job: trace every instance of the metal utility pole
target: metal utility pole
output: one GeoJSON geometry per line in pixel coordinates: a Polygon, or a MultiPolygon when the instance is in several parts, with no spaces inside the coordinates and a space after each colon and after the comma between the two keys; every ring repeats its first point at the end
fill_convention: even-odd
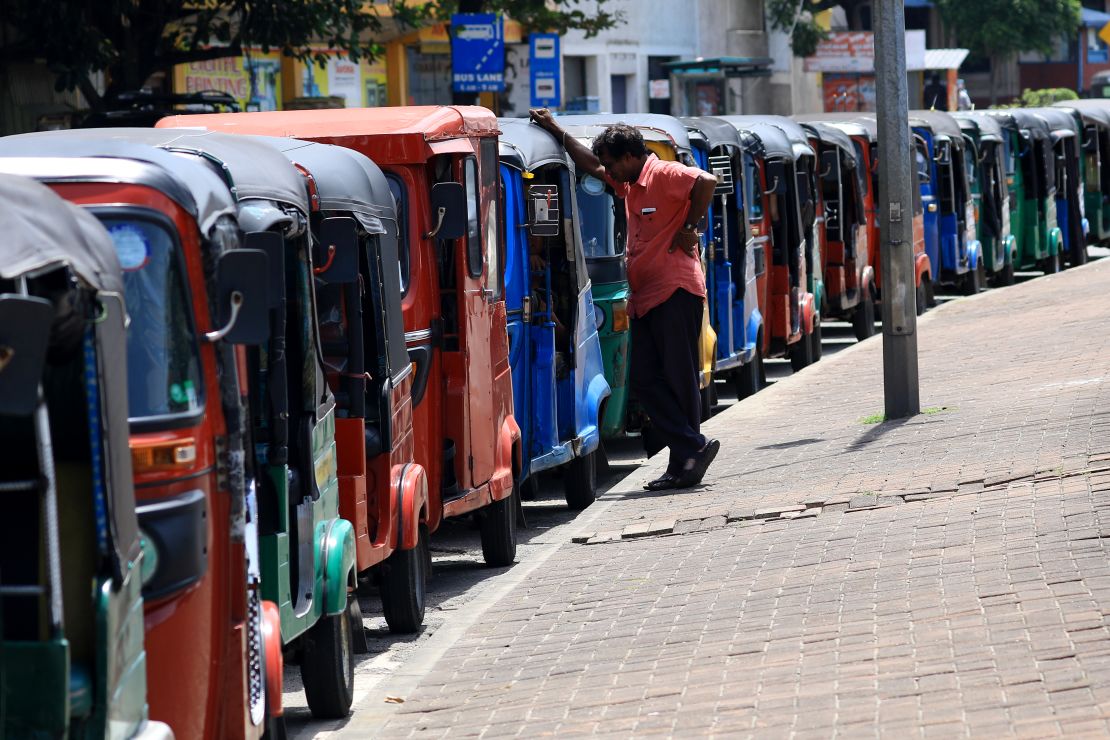
{"type": "Polygon", "coordinates": [[[908,97],[903,0],[876,0],[873,4],[878,140],[879,149],[880,237],[885,415],[887,419],[908,417],[920,413],[919,378],[916,327],[916,288],[913,242],[913,149],[908,122],[908,97]]]}

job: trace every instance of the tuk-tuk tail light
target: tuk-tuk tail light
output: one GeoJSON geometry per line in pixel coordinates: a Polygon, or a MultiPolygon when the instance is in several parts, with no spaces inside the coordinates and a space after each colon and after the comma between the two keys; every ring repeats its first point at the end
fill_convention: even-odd
{"type": "Polygon", "coordinates": [[[195,441],[190,438],[146,444],[137,444],[133,443],[131,448],[133,467],[136,472],[165,469],[170,469],[180,466],[190,465],[196,461],[197,453],[195,441]]]}
{"type": "Polygon", "coordinates": [[[616,333],[625,332],[629,330],[629,319],[627,309],[627,300],[615,301],[612,305],[612,331],[616,333]]]}

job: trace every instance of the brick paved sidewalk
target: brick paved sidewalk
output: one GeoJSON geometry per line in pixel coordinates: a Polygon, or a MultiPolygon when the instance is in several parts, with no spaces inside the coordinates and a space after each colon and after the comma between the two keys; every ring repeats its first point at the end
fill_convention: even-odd
{"type": "MultiPolygon", "coordinates": [[[[919,326],[923,405],[934,410],[908,421],[866,425],[862,419],[882,411],[881,339],[876,338],[831,357],[721,414],[706,427],[722,440],[722,453],[700,490],[648,495],[639,485],[658,474],[662,461],[635,473],[603,501],[588,542],[568,542],[491,608],[434,662],[380,730],[388,737],[697,734],[821,737],[883,734],[1005,736],[1110,735],[1110,563],[1104,538],[1110,537],[1110,260],[950,304],[926,316],[919,326]]],[[[363,737],[381,704],[358,708],[346,730],[363,737]]]]}

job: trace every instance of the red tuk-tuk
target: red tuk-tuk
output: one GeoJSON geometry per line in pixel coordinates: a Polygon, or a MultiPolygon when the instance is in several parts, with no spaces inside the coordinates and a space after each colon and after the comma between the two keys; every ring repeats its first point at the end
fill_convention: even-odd
{"type": "MultiPolygon", "coordinates": [[[[840,130],[851,138],[860,164],[859,172],[866,172],[864,199],[868,230],[868,239],[871,246],[870,261],[873,271],[876,299],[882,302],[880,233],[879,228],[878,158],[879,148],[877,123],[872,113],[825,113],[795,117],[802,122],[820,121],[840,130]]],[[[916,165],[911,167],[912,187],[912,204],[916,297],[917,312],[920,316],[933,301],[932,283],[934,271],[925,250],[924,212],[918,181],[918,171],[916,165]]]]}
{"type": "Polygon", "coordinates": [[[797,183],[794,148],[788,138],[776,126],[724,118],[739,131],[744,150],[743,156],[745,195],[749,203],[749,227],[754,238],[757,268],[756,293],[765,324],[763,357],[788,357],[795,371],[814,362],[814,342],[817,316],[815,295],[807,289],[807,236],[797,183]]]}
{"type": "Polygon", "coordinates": [[[317,110],[178,116],[162,120],[158,127],[199,127],[231,133],[294,137],[348,147],[364,154],[384,170],[404,224],[399,249],[404,323],[409,356],[415,365],[414,402],[415,459],[426,471],[429,489],[428,531],[434,533],[442,518],[477,513],[485,561],[492,566],[510,565],[515,559],[519,496],[514,495],[521,464],[520,431],[514,418],[504,296],[499,210],[498,127],[492,112],[469,106],[423,106],[390,108],[317,110]]]}
{"type": "MultiPolygon", "coordinates": [[[[222,180],[205,166],[148,146],[88,139],[84,132],[68,130],[0,139],[0,171],[22,174],[47,183],[61,196],[96,215],[112,237],[123,271],[124,293],[131,324],[127,333],[127,349],[130,443],[138,518],[144,561],[142,572],[150,716],[169,724],[178,737],[256,738],[281,724],[282,654],[276,606],[259,598],[254,491],[245,467],[249,458],[243,344],[259,343],[264,337],[221,333],[220,316],[228,313],[216,300],[229,276],[249,280],[249,260],[233,269],[232,264],[241,255],[235,207],[222,180]]],[[[268,298],[242,285],[243,306],[268,298]]]]}

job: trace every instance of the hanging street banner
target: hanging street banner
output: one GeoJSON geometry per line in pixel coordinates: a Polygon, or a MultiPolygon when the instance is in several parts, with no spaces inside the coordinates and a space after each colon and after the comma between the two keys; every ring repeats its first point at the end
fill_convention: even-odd
{"type": "Polygon", "coordinates": [[[530,35],[530,68],[531,98],[530,103],[532,107],[557,107],[561,106],[560,54],[559,35],[552,33],[539,33],[530,35]]]}
{"type": "Polygon", "coordinates": [[[504,38],[501,15],[495,14],[454,14],[451,18],[451,47],[453,91],[458,92],[502,92],[504,88],[504,69],[505,59],[504,38]]]}

